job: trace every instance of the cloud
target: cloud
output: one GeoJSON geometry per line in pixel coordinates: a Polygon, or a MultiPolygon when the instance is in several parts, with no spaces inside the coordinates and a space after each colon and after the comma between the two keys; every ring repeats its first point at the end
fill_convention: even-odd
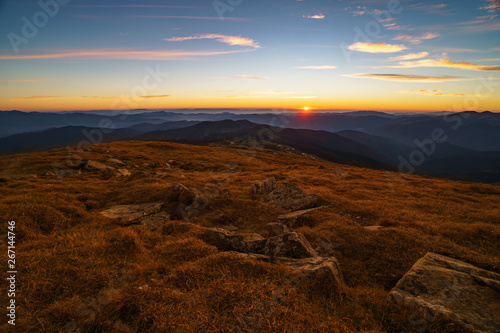
{"type": "Polygon", "coordinates": [[[475,80],[479,78],[470,78],[458,76],[445,75],[441,76],[412,75],[392,74],[385,74],[363,73],[358,73],[360,74],[344,75],[348,77],[362,78],[366,78],[384,80],[403,82],[439,82],[454,81],[475,80]]]}
{"type": "Polygon", "coordinates": [[[255,92],[251,92],[251,94],[264,95],[282,95],[295,94],[295,92],[279,91],[259,91],[255,92]]]}
{"type": "Polygon", "coordinates": [[[443,3],[439,4],[425,4],[420,3],[409,6],[408,8],[413,10],[417,10],[424,11],[428,13],[445,15],[449,14],[449,10],[445,9],[448,5],[443,3]]]}
{"type": "Polygon", "coordinates": [[[247,46],[252,47],[256,49],[260,48],[259,44],[253,40],[249,38],[238,36],[233,36],[217,34],[204,34],[200,35],[184,37],[173,37],[164,40],[169,41],[180,42],[188,40],[209,39],[214,39],[219,42],[224,43],[230,45],[243,46],[247,46]]]}
{"type": "Polygon", "coordinates": [[[329,65],[321,65],[317,66],[302,66],[292,67],[295,69],[312,69],[314,70],[335,69],[339,68],[337,66],[329,65]]]}
{"type": "Polygon", "coordinates": [[[423,58],[428,56],[430,54],[427,52],[422,52],[418,53],[414,53],[390,58],[387,60],[392,61],[400,61],[407,60],[418,59],[423,58]]]}
{"type": "MultiPolygon", "coordinates": [[[[213,17],[209,16],[167,16],[145,15],[133,15],[131,16],[127,16],[125,17],[134,18],[157,18],[178,19],[185,19],[204,20],[221,20],[221,17],[217,16],[213,17]]],[[[223,20],[232,21],[251,21],[251,20],[247,18],[237,17],[224,17],[223,20]]]]}
{"type": "Polygon", "coordinates": [[[388,66],[394,68],[407,68],[430,67],[434,67],[453,68],[466,70],[483,71],[500,71],[500,66],[489,66],[476,64],[464,61],[458,62],[450,60],[446,58],[442,58],[440,59],[426,59],[414,61],[401,61],[398,66],[388,66]]]}
{"type": "Polygon", "coordinates": [[[400,35],[399,35],[392,39],[395,40],[401,40],[407,42],[413,43],[414,44],[418,44],[422,42],[423,40],[427,40],[435,38],[441,35],[438,33],[428,33],[421,36],[400,35]]]}
{"type": "Polygon", "coordinates": [[[407,47],[403,45],[394,44],[378,43],[370,43],[358,42],[348,46],[348,50],[371,53],[390,53],[399,52],[407,49],[407,47]]]}
{"type": "Polygon", "coordinates": [[[50,80],[47,78],[34,78],[30,79],[0,79],[0,81],[7,82],[33,82],[46,81],[50,80]]]}
{"type": "Polygon", "coordinates": [[[359,16],[367,14],[371,13],[370,12],[367,8],[366,6],[356,6],[355,8],[351,7],[349,7],[343,8],[354,16],[359,16]]]}
{"type": "Polygon", "coordinates": [[[325,17],[325,15],[323,14],[317,14],[315,15],[305,15],[301,16],[304,18],[315,19],[324,19],[325,17]]]}
{"type": "Polygon", "coordinates": [[[161,50],[145,51],[121,49],[107,49],[87,50],[69,49],[67,50],[51,50],[55,53],[42,54],[20,55],[0,55],[0,59],[7,60],[20,60],[43,59],[77,58],[92,59],[117,59],[140,60],[178,60],[189,59],[195,57],[221,55],[253,51],[256,49],[245,50],[225,51],[185,51],[179,50],[167,51],[161,50]]]}
{"type": "Polygon", "coordinates": [[[138,98],[142,98],[146,99],[151,98],[160,98],[175,97],[172,95],[151,95],[147,96],[38,96],[18,97],[10,99],[10,101],[31,100],[39,100],[62,99],[66,99],[70,100],[77,99],[109,99],[138,98]]]}
{"type": "Polygon", "coordinates": [[[262,76],[246,75],[238,75],[233,78],[242,79],[249,79],[256,80],[265,79],[269,79],[269,77],[262,76]]]}
{"type": "Polygon", "coordinates": [[[292,97],[288,97],[286,98],[295,99],[311,99],[318,98],[318,96],[294,96],[292,97]]]}
{"type": "Polygon", "coordinates": [[[500,10],[500,1],[496,0],[487,0],[488,3],[489,4],[481,7],[479,9],[486,10],[491,13],[495,13],[495,12],[500,10]]]}
{"type": "Polygon", "coordinates": [[[403,90],[405,91],[401,91],[398,93],[413,94],[418,94],[428,96],[452,97],[463,97],[470,96],[481,97],[485,97],[489,95],[483,95],[485,94],[478,95],[474,95],[459,93],[444,93],[440,90],[403,90]]]}

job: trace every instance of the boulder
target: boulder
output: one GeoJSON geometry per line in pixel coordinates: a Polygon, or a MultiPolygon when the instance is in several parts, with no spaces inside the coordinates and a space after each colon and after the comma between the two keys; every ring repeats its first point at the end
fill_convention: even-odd
{"type": "Polygon", "coordinates": [[[423,309],[433,315],[439,315],[460,327],[471,332],[500,332],[500,323],[499,319],[500,309],[500,274],[485,270],[462,261],[434,253],[427,253],[424,257],[417,261],[390,292],[388,298],[394,303],[419,309],[423,309]]]}
{"type": "Polygon", "coordinates": [[[266,226],[267,229],[270,237],[277,236],[279,236],[287,233],[291,231],[289,229],[286,225],[279,223],[268,223],[266,226]]]}
{"type": "Polygon", "coordinates": [[[273,257],[257,254],[234,253],[243,258],[273,263],[279,263],[289,267],[293,272],[298,274],[301,278],[297,279],[290,279],[290,283],[294,283],[298,287],[304,286],[312,287],[317,291],[323,293],[327,291],[339,294],[343,293],[346,286],[340,266],[336,258],[332,257],[316,257],[299,259],[295,259],[280,257],[273,257]]]}
{"type": "Polygon", "coordinates": [[[114,219],[119,219],[123,223],[128,225],[138,223],[140,219],[149,215],[155,214],[159,212],[163,204],[161,203],[151,203],[147,204],[122,205],[111,207],[110,209],[100,212],[103,216],[114,219]]]}
{"type": "Polygon", "coordinates": [[[82,175],[80,170],[70,169],[61,169],[56,172],[56,177],[64,178],[65,177],[74,177],[82,175]]]}
{"type": "Polygon", "coordinates": [[[261,194],[267,194],[271,192],[277,187],[277,183],[274,177],[272,177],[262,181],[258,182],[251,185],[250,189],[252,194],[256,195],[261,194]]]}
{"type": "Polygon", "coordinates": [[[157,231],[161,229],[165,223],[165,222],[170,221],[170,215],[165,212],[160,212],[160,213],[152,215],[150,215],[146,217],[140,221],[140,224],[145,226],[148,230],[153,231],[157,231]]]}
{"type": "Polygon", "coordinates": [[[116,168],[111,167],[99,162],[91,160],[90,160],[85,164],[85,168],[89,170],[99,170],[97,171],[109,170],[109,169],[113,170],[116,168]]]}
{"type": "Polygon", "coordinates": [[[172,194],[173,192],[174,200],[180,201],[178,202],[186,204],[191,204],[196,195],[195,193],[182,184],[180,183],[175,183],[171,188],[172,194]]]}
{"type": "Polygon", "coordinates": [[[298,210],[314,207],[318,200],[318,196],[312,194],[308,194],[304,192],[301,188],[296,185],[289,183],[282,183],[274,190],[265,197],[263,201],[264,203],[268,203],[284,209],[293,211],[298,210]]]}
{"type": "Polygon", "coordinates": [[[110,158],[105,161],[108,163],[113,164],[119,166],[123,166],[127,165],[122,161],[114,158],[110,158]]]}
{"type": "Polygon", "coordinates": [[[263,248],[260,253],[270,256],[280,257],[301,258],[315,257],[318,256],[317,252],[313,249],[311,245],[303,235],[299,233],[294,232],[290,232],[282,235],[269,238],[266,242],[263,248]]]}
{"type": "Polygon", "coordinates": [[[117,169],[116,176],[120,176],[127,177],[131,175],[131,172],[127,169],[117,169]]]}
{"type": "Polygon", "coordinates": [[[296,211],[278,216],[279,223],[286,225],[291,228],[293,227],[297,227],[305,225],[309,225],[311,220],[312,212],[322,207],[313,208],[302,210],[296,211]]]}

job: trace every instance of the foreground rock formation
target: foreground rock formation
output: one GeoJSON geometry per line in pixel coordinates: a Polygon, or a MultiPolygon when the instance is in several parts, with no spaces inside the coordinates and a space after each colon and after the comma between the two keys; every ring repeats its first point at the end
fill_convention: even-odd
{"type": "Polygon", "coordinates": [[[282,183],[278,186],[264,198],[263,202],[279,207],[283,209],[292,211],[304,209],[311,208],[315,206],[318,200],[318,196],[312,194],[308,194],[304,192],[301,188],[296,185],[289,183],[282,183]]]}
{"type": "Polygon", "coordinates": [[[132,224],[135,222],[139,222],[140,219],[153,214],[159,213],[163,204],[161,203],[148,203],[150,204],[130,205],[121,205],[112,207],[107,210],[101,212],[101,216],[102,215],[109,218],[116,219],[120,220],[121,223],[126,224],[132,224]]]}
{"type": "Polygon", "coordinates": [[[459,326],[472,332],[500,332],[500,274],[494,273],[455,259],[433,253],[428,253],[418,261],[414,265],[403,277],[389,294],[389,300],[397,304],[418,308],[422,308],[430,312],[431,318],[435,315],[439,315],[459,326]]]}

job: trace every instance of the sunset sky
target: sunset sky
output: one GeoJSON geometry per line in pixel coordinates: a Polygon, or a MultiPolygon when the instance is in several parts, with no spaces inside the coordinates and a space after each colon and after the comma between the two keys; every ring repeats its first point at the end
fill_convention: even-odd
{"type": "Polygon", "coordinates": [[[195,108],[238,108],[356,110],[432,111],[490,110],[500,112],[500,4],[497,0],[437,1],[401,0],[227,0],[140,1],[124,0],[41,0],[48,5],[44,8],[35,0],[0,0],[0,110],[68,110],[141,108],[158,109],[195,108]]]}

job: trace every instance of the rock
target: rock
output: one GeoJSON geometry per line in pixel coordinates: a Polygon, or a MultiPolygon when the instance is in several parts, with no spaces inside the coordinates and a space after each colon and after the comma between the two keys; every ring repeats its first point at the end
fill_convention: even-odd
{"type": "Polygon", "coordinates": [[[225,225],[227,226],[223,226],[222,228],[229,231],[237,231],[239,228],[233,225],[225,225]]]}
{"type": "Polygon", "coordinates": [[[278,218],[279,223],[283,224],[291,228],[293,227],[297,227],[305,225],[309,225],[311,221],[312,212],[317,210],[322,207],[317,207],[313,208],[302,210],[280,215],[278,218]]]}
{"type": "Polygon", "coordinates": [[[279,207],[285,209],[294,211],[314,207],[318,200],[318,197],[315,195],[306,193],[296,185],[288,183],[282,183],[274,190],[265,197],[263,201],[264,203],[268,203],[279,207]]]}
{"type": "Polygon", "coordinates": [[[252,194],[256,195],[259,194],[267,194],[271,192],[277,187],[277,183],[274,177],[272,177],[262,181],[258,182],[251,185],[250,189],[252,194]]]}
{"type": "Polygon", "coordinates": [[[45,171],[43,174],[43,176],[55,176],[55,173],[54,173],[50,171],[45,171]]]}
{"type": "Polygon", "coordinates": [[[64,178],[65,177],[73,177],[80,176],[81,174],[81,170],[69,169],[61,169],[57,171],[55,175],[58,177],[64,178]]]}
{"type": "Polygon", "coordinates": [[[377,225],[373,226],[365,226],[364,229],[368,231],[377,231],[383,228],[383,226],[377,225]]]}
{"type": "Polygon", "coordinates": [[[143,163],[142,166],[145,167],[149,167],[152,165],[149,163],[143,163]]]}
{"type": "Polygon", "coordinates": [[[428,252],[424,257],[417,261],[390,292],[388,297],[390,301],[406,306],[425,309],[432,315],[439,315],[459,326],[472,332],[500,332],[500,322],[498,318],[500,311],[500,274],[488,271],[459,260],[428,252]]]}
{"type": "Polygon", "coordinates": [[[119,166],[124,166],[126,165],[123,161],[113,158],[108,158],[106,162],[119,166]]]}
{"type": "Polygon", "coordinates": [[[171,190],[173,194],[175,200],[185,204],[191,204],[196,195],[195,193],[182,184],[180,183],[176,183],[172,186],[171,190]]]}
{"type": "Polygon", "coordinates": [[[267,229],[270,237],[279,236],[284,234],[290,232],[289,228],[285,225],[280,223],[270,223],[266,225],[266,227],[267,229]]]}
{"type": "Polygon", "coordinates": [[[217,247],[220,251],[233,251],[247,253],[261,254],[273,257],[279,257],[302,258],[313,257],[318,256],[316,252],[302,234],[292,232],[282,235],[273,237],[266,239],[259,235],[254,233],[236,234],[224,229],[218,228],[205,228],[200,236],[207,243],[217,247]]]}
{"type": "Polygon", "coordinates": [[[125,169],[117,169],[117,172],[115,174],[116,176],[120,176],[127,177],[131,175],[131,172],[129,170],[125,169]]]}
{"type": "Polygon", "coordinates": [[[315,251],[307,240],[301,233],[291,232],[286,234],[269,238],[267,240],[261,253],[266,255],[279,257],[302,258],[314,257],[318,256],[317,252],[315,251]]]}
{"type": "Polygon", "coordinates": [[[157,171],[155,175],[156,178],[164,179],[165,178],[170,177],[170,174],[165,172],[157,171]]]}
{"type": "Polygon", "coordinates": [[[279,263],[287,266],[293,270],[294,272],[299,274],[300,278],[291,280],[297,287],[309,285],[321,293],[328,291],[339,294],[343,293],[346,286],[340,266],[336,258],[332,257],[316,257],[299,259],[295,259],[280,257],[273,257],[257,254],[234,253],[243,258],[247,258],[252,260],[256,260],[274,263],[279,263]]]}
{"type": "Polygon", "coordinates": [[[153,231],[157,231],[161,229],[165,223],[165,222],[170,221],[170,215],[165,212],[160,212],[160,213],[152,215],[150,215],[146,217],[140,221],[140,224],[145,226],[148,230],[153,231]]]}
{"type": "Polygon", "coordinates": [[[169,169],[171,169],[172,168],[170,164],[169,163],[165,163],[165,166],[169,169]]]}
{"type": "Polygon", "coordinates": [[[103,216],[114,219],[119,219],[123,223],[128,225],[138,223],[140,219],[149,215],[155,214],[159,212],[163,204],[161,203],[148,203],[150,204],[124,205],[114,206],[107,210],[100,212],[103,216]]]}
{"type": "Polygon", "coordinates": [[[111,167],[99,162],[91,160],[90,160],[86,163],[85,167],[86,169],[91,170],[97,170],[101,171],[105,170],[109,170],[109,169],[113,170],[116,168],[111,167]]]}

